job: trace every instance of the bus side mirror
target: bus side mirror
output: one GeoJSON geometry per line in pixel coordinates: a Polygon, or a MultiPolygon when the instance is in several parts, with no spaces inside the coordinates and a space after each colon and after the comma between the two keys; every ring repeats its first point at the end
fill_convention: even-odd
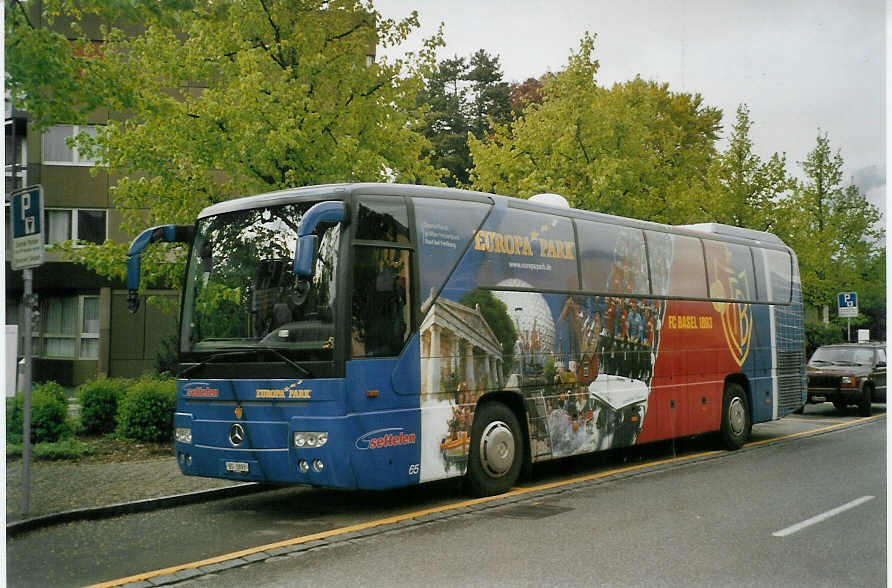
{"type": "Polygon", "coordinates": [[[149,244],[157,242],[178,242],[187,243],[191,242],[194,236],[194,227],[190,225],[162,225],[147,229],[135,238],[128,251],[126,286],[128,290],[128,309],[131,313],[135,313],[139,306],[138,287],[142,252],[149,244]]]}
{"type": "Polygon", "coordinates": [[[320,223],[333,223],[344,222],[347,217],[346,204],[340,201],[325,201],[312,206],[304,215],[298,226],[296,250],[293,269],[295,276],[308,278],[312,276],[318,242],[318,236],[313,234],[320,223]]]}

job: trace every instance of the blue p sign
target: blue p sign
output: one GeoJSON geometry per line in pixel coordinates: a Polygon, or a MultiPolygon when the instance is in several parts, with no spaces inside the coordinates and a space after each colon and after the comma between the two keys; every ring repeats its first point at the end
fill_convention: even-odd
{"type": "Polygon", "coordinates": [[[18,238],[41,233],[41,195],[39,187],[35,187],[13,194],[12,199],[12,211],[13,237],[18,238]]]}

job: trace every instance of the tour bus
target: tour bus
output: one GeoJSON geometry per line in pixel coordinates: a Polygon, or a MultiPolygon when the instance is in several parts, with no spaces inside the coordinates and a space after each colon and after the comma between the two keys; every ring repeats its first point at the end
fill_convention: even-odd
{"type": "Polygon", "coordinates": [[[573,209],[558,195],[542,194],[528,200],[462,190],[408,185],[362,183],[306,187],[225,201],[202,210],[194,226],[167,225],[145,230],[130,247],[127,280],[133,311],[138,305],[140,253],[152,241],[189,243],[188,263],[182,295],[176,413],[174,417],[175,452],[183,474],[238,480],[347,488],[384,489],[464,475],[473,494],[486,495],[507,491],[531,464],[560,457],[712,432],[730,450],[746,443],[753,424],[778,419],[805,404],[802,293],[795,254],[778,238],[768,233],[717,224],[671,226],[573,209]]]}

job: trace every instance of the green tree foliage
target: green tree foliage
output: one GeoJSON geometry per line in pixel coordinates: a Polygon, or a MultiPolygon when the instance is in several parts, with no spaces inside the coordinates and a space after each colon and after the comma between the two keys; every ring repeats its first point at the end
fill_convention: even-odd
{"type": "Polygon", "coordinates": [[[490,55],[481,48],[469,58],[456,56],[440,61],[428,71],[425,77],[425,88],[418,96],[419,103],[429,104],[429,109],[425,117],[424,133],[432,145],[432,161],[444,174],[441,179],[448,186],[466,186],[469,182],[469,171],[472,164],[468,143],[469,133],[476,138],[483,138],[490,132],[493,122],[497,124],[509,121],[512,117],[509,85],[504,81],[498,57],[490,55]]]}
{"type": "MultiPolygon", "coordinates": [[[[419,71],[433,61],[433,49],[440,37],[429,40],[419,54],[392,61],[371,62],[376,45],[399,45],[418,24],[416,13],[399,22],[382,18],[369,3],[356,0],[247,0],[228,2],[197,0],[162,3],[132,0],[123,4],[133,10],[111,15],[119,19],[138,15],[145,20],[140,33],[109,26],[100,45],[83,40],[68,44],[64,36],[39,29],[28,33],[46,38],[45,47],[33,56],[17,40],[9,54],[22,64],[7,77],[24,102],[20,105],[49,123],[80,121],[100,105],[128,116],[115,116],[97,137],[78,137],[78,149],[99,159],[114,181],[113,200],[124,215],[123,228],[134,235],[149,225],[173,222],[190,223],[204,206],[240,195],[304,185],[348,181],[393,181],[438,184],[438,175],[423,153],[430,147],[418,129],[422,121],[415,94],[424,86],[419,71]]],[[[71,255],[102,274],[120,276],[124,274],[125,246],[109,243],[70,251],[71,255]]],[[[160,246],[146,256],[143,267],[152,281],[173,285],[180,281],[182,264],[157,263],[172,256],[183,259],[183,249],[160,246]]],[[[75,6],[100,17],[114,2],[55,0],[46,5],[71,18],[75,6]]]]}
{"type": "Polygon", "coordinates": [[[505,303],[494,296],[490,290],[477,289],[464,295],[458,302],[470,308],[479,307],[480,313],[501,343],[504,375],[508,375],[513,364],[514,348],[517,338],[517,334],[514,324],[511,320],[505,303]]]}
{"type": "Polygon", "coordinates": [[[805,302],[816,307],[834,304],[837,292],[852,290],[864,293],[880,290],[885,293],[885,272],[876,270],[883,230],[877,226],[880,211],[863,196],[855,185],[843,186],[843,159],[839,152],[832,151],[827,133],[818,133],[815,147],[800,164],[806,178],[797,185],[792,196],[787,203],[779,233],[798,255],[805,302]]]}
{"type": "Polygon", "coordinates": [[[566,196],[575,207],[666,222],[691,222],[705,218],[702,202],[707,191],[707,171],[715,155],[714,143],[721,118],[721,111],[704,105],[701,96],[670,92],[666,84],[637,79],[606,89],[598,86],[595,78],[599,65],[594,58],[594,35],[586,34],[564,70],[545,80],[542,104],[530,103],[522,116],[509,125],[497,126],[489,139],[469,141],[475,166],[472,173],[473,186],[478,189],[527,197],[540,192],[556,192],[566,196]]]}
{"type": "Polygon", "coordinates": [[[764,231],[776,230],[779,211],[783,200],[792,188],[793,183],[787,172],[785,155],[773,154],[769,160],[764,162],[753,151],[753,144],[750,135],[752,124],[749,107],[742,103],[737,110],[735,122],[731,130],[728,149],[717,156],[712,173],[714,195],[705,205],[714,221],[764,231]]]}
{"type": "Polygon", "coordinates": [[[470,130],[474,137],[480,139],[484,138],[491,129],[493,123],[499,124],[508,122],[512,119],[510,88],[508,83],[504,81],[499,58],[488,54],[485,50],[479,49],[469,60],[469,66],[465,77],[471,84],[471,96],[469,114],[470,130]]]}

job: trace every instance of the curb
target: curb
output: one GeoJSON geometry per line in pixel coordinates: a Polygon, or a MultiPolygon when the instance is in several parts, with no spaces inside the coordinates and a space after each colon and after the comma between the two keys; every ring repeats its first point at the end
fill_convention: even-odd
{"type": "Polygon", "coordinates": [[[127,514],[138,513],[226,498],[236,497],[269,490],[271,486],[251,482],[226,487],[147,499],[104,506],[74,509],[8,523],[6,526],[7,538],[26,532],[73,521],[96,520],[127,514]]]}

